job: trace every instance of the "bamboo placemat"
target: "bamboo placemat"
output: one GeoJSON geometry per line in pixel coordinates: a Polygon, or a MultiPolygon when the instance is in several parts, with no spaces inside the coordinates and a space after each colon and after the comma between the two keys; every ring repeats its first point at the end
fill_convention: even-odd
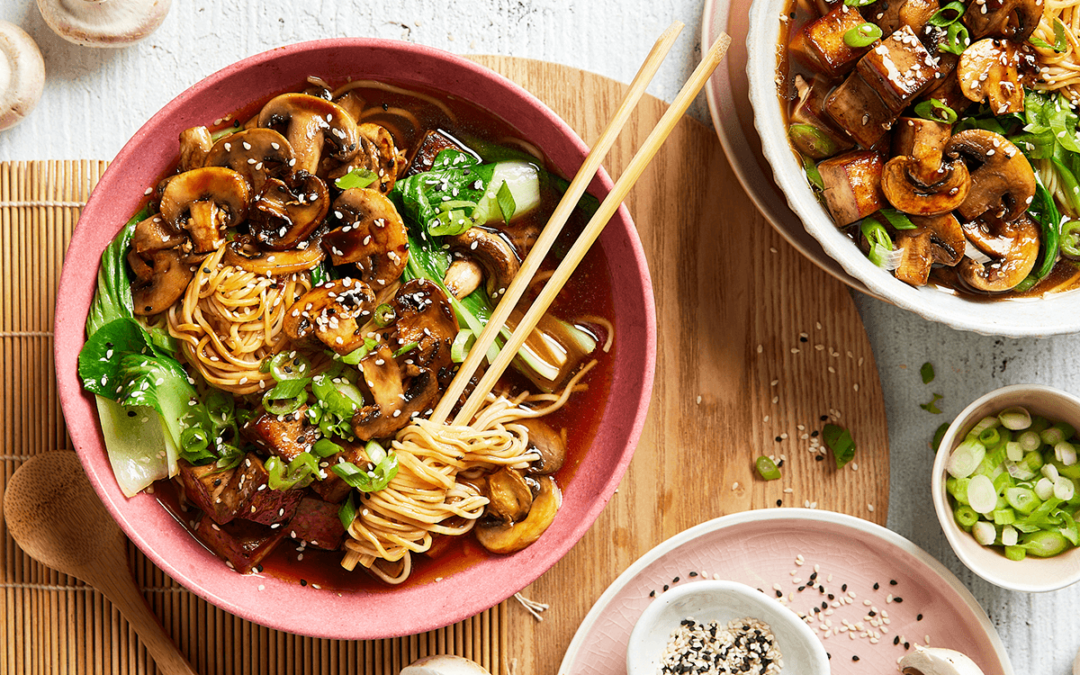
{"type": "MultiPolygon", "coordinates": [[[[81,209],[108,163],[84,160],[0,163],[0,412],[0,495],[14,471],[32,455],[60,448],[71,449],[57,395],[53,364],[53,310],[63,256],[81,209]]],[[[216,608],[181,587],[150,562],[135,546],[129,546],[130,566],[151,607],[196,670],[204,675],[233,674],[393,674],[416,658],[436,653],[453,653],[473,659],[497,675],[512,670],[506,643],[510,607],[505,603],[458,624],[424,634],[382,641],[335,641],[301,637],[261,627],[216,608]]],[[[0,516],[3,553],[0,563],[0,675],[152,674],[156,669],[125,619],[96,590],[33,561],[16,546],[0,516]]]]}

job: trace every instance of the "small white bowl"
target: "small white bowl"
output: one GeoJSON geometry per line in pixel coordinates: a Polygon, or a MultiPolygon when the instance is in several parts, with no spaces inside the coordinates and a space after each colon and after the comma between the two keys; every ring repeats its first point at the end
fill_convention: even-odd
{"type": "Polygon", "coordinates": [[[765,157],[771,166],[776,183],[784,193],[790,206],[802,221],[807,232],[820,242],[825,252],[842,266],[846,272],[864,284],[871,294],[928,319],[957,329],[1010,337],[1040,337],[1057,334],[1080,332],[1080,290],[1040,298],[1004,300],[990,305],[984,300],[929,286],[915,288],[893,277],[891,273],[876,267],[844,232],[836,227],[830,215],[814,194],[788,141],[786,116],[779,99],[776,82],[781,21],[791,0],[754,0],[749,13],[749,30],[747,38],[747,71],[750,101],[754,111],[754,119],[765,157]]]}
{"type": "Polygon", "coordinates": [[[1008,560],[999,550],[979,545],[972,535],[962,530],[955,521],[945,486],[947,477],[946,466],[951,453],[982,418],[1013,406],[1023,406],[1033,415],[1041,415],[1056,421],[1062,421],[1080,428],[1080,398],[1052,387],[1040,385],[1012,385],[995,390],[974,401],[953,421],[941,441],[933,469],[932,490],[935,509],[942,528],[954,552],[965,565],[980,577],[1002,588],[1025,592],[1046,592],[1060,589],[1080,581],[1080,548],[1074,548],[1052,558],[1029,557],[1021,561],[1008,560]]]}
{"type": "Polygon", "coordinates": [[[683,619],[690,617],[703,624],[714,620],[721,624],[747,617],[755,618],[769,625],[782,655],[783,675],[828,675],[830,662],[823,645],[810,628],[793,612],[759,591],[738,582],[703,580],[688,583],[663,593],[647,607],[636,623],[630,636],[627,654],[627,675],[657,675],[667,640],[683,619]]]}

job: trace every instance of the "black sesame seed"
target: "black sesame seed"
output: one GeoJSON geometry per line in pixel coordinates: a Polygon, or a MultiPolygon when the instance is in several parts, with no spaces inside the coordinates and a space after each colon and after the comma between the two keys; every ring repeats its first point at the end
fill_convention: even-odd
{"type": "Polygon", "coordinates": [[[820,454],[819,454],[815,456],[815,461],[817,461],[819,462],[824,460],[824,455],[820,454]]]}
{"type": "Polygon", "coordinates": [[[693,571],[688,574],[689,577],[693,578],[698,576],[698,573],[693,571]]]}
{"type": "Polygon", "coordinates": [[[827,602],[822,602],[821,604],[821,608],[822,610],[826,610],[828,607],[828,606],[827,602]]]}
{"type": "Polygon", "coordinates": [[[782,440],[781,436],[776,436],[775,439],[776,442],[781,442],[782,440]]]}
{"type": "Polygon", "coordinates": [[[815,438],[819,436],[819,432],[817,430],[813,430],[810,435],[811,437],[815,438]]]}
{"type": "Polygon", "coordinates": [[[917,615],[917,621],[922,621],[923,619],[923,613],[922,615],[921,613],[917,615]]]}
{"type": "Polygon", "coordinates": [[[810,581],[815,581],[818,575],[818,574],[816,571],[809,576],[810,581]]]}
{"type": "Polygon", "coordinates": [[[879,590],[880,586],[880,584],[879,583],[875,583],[873,586],[874,591],[875,590],[879,590]]]}
{"type": "Polygon", "coordinates": [[[902,603],[904,598],[897,596],[893,598],[893,599],[895,603],[902,603]]]}
{"type": "Polygon", "coordinates": [[[908,642],[904,642],[904,646],[905,650],[909,650],[910,648],[910,643],[908,642]]]}
{"type": "Polygon", "coordinates": [[[876,616],[876,612],[874,611],[870,611],[868,615],[871,617],[875,617],[876,616]]]}
{"type": "Polygon", "coordinates": [[[899,583],[895,580],[890,580],[890,585],[895,586],[899,583]]]}
{"type": "Polygon", "coordinates": [[[306,580],[302,579],[300,581],[300,585],[302,586],[306,586],[308,582],[306,580]]]}
{"type": "Polygon", "coordinates": [[[669,590],[669,585],[664,585],[663,587],[663,591],[665,591],[669,590]]]}
{"type": "Polygon", "coordinates": [[[829,419],[827,415],[821,415],[820,417],[820,421],[828,421],[828,419],[829,419]]]}
{"type": "Polygon", "coordinates": [[[655,590],[651,590],[649,594],[649,597],[655,597],[656,593],[656,591],[655,590]]]}
{"type": "Polygon", "coordinates": [[[841,590],[842,592],[846,592],[848,587],[846,583],[841,586],[841,590]]]}
{"type": "Polygon", "coordinates": [[[900,640],[899,636],[895,636],[893,642],[894,645],[898,645],[900,641],[900,640]]]}
{"type": "Polygon", "coordinates": [[[860,660],[859,657],[860,656],[854,655],[852,657],[852,661],[857,662],[860,660]]]}
{"type": "Polygon", "coordinates": [[[808,338],[803,336],[800,336],[800,342],[806,343],[807,341],[808,343],[808,338]]]}
{"type": "Polygon", "coordinates": [[[782,598],[783,596],[783,592],[778,590],[774,592],[777,598],[782,598]]]}
{"type": "Polygon", "coordinates": [[[127,414],[130,417],[135,417],[136,415],[137,414],[133,411],[128,411],[127,414]]]}
{"type": "Polygon", "coordinates": [[[782,506],[782,502],[783,503],[781,499],[777,499],[776,502],[776,506],[778,507],[782,506]]]}
{"type": "Polygon", "coordinates": [[[830,601],[835,600],[835,598],[834,594],[829,593],[828,596],[827,596],[830,601]]]}
{"type": "Polygon", "coordinates": [[[827,653],[827,657],[830,661],[831,659],[831,653],[827,653]]]}
{"type": "Polygon", "coordinates": [[[677,583],[680,581],[680,577],[679,576],[675,576],[672,582],[673,584],[676,583],[677,583]]]}
{"type": "Polygon", "coordinates": [[[823,594],[825,593],[825,589],[823,585],[819,585],[818,587],[819,593],[823,594]]]}
{"type": "Polygon", "coordinates": [[[801,592],[805,590],[806,586],[804,584],[803,586],[799,586],[797,589],[798,592],[801,592]]]}

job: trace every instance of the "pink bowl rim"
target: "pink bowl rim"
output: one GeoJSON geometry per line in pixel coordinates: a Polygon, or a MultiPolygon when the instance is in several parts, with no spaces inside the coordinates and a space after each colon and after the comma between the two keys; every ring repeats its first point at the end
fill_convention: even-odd
{"type": "MultiPolygon", "coordinates": [[[[291,44],[254,55],[217,71],[181,93],[147,121],[117,155],[93,192],[72,235],[60,280],[55,311],[55,362],[59,395],[71,439],[90,481],[106,507],[130,539],[167,575],[210,603],[251,622],[292,633],[330,639],[381,639],[418,633],[453,624],[498,604],[540,577],[580,540],[611,498],[629,464],[643,428],[651,397],[656,357],[656,320],[651,280],[643,247],[624,204],[600,239],[613,240],[628,253],[623,261],[608,260],[612,275],[625,265],[638,283],[619,287],[617,296],[633,295],[632,303],[641,304],[642,316],[615,322],[621,342],[630,341],[640,367],[631,369],[614,359],[611,391],[590,454],[612,435],[621,446],[614,463],[571,522],[557,518],[547,536],[558,528],[560,538],[547,546],[534,546],[514,555],[486,560],[449,576],[439,584],[418,584],[400,591],[406,601],[427,600],[395,612],[379,611],[378,621],[326,621],[329,616],[348,618],[348,610],[370,609],[349,604],[358,593],[319,593],[263,575],[239,575],[220,565],[227,575],[227,584],[219,583],[220,571],[208,569],[190,544],[151,526],[172,530],[180,528],[150,494],[125,499],[115,482],[102,442],[93,399],[82,390],[77,374],[77,354],[85,341],[84,328],[93,288],[103,243],[87,247],[84,242],[94,236],[90,224],[103,220],[111,238],[134,209],[118,222],[104,218],[132,191],[126,173],[140,168],[137,153],[154,133],[183,112],[189,100],[241,72],[302,54],[333,50],[384,50],[391,56],[443,64],[453,72],[502,91],[509,101],[500,105],[533,116],[574,149],[569,157],[551,159],[558,164],[579,166],[590,149],[570,127],[540,100],[512,81],[463,57],[432,48],[398,41],[368,38],[336,38],[291,44]],[[494,579],[497,585],[484,597],[474,592],[475,582],[494,579]],[[629,389],[615,394],[620,373],[626,376],[629,389]],[[294,600],[296,613],[274,611],[294,600]],[[500,578],[502,568],[516,573],[512,580],[500,578]],[[164,546],[179,544],[185,549],[179,553],[164,546]],[[632,324],[635,334],[626,334],[626,324],[632,324]],[[264,585],[274,593],[262,593],[264,585]]],[[[612,189],[612,181],[602,168],[589,189],[601,199],[612,189]]],[[[363,594],[381,609],[388,609],[387,592],[363,594]]],[[[584,474],[594,473],[583,463],[568,486],[568,493],[584,474]]],[[[282,81],[277,89],[266,87],[268,95],[294,83],[282,81]]],[[[385,79],[401,81],[409,78],[384,74],[385,79]]]]}

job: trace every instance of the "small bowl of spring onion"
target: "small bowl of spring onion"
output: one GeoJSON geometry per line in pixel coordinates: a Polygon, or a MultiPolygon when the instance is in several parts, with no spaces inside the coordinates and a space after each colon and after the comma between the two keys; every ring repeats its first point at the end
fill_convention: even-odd
{"type": "Polygon", "coordinates": [[[1080,398],[1050,387],[1038,385],[1014,385],[992,391],[972,403],[953,421],[941,441],[934,467],[933,497],[938,519],[954,552],[972,571],[993,584],[1014,591],[1043,592],[1056,590],[1080,581],[1080,460],[1080,398]]]}

